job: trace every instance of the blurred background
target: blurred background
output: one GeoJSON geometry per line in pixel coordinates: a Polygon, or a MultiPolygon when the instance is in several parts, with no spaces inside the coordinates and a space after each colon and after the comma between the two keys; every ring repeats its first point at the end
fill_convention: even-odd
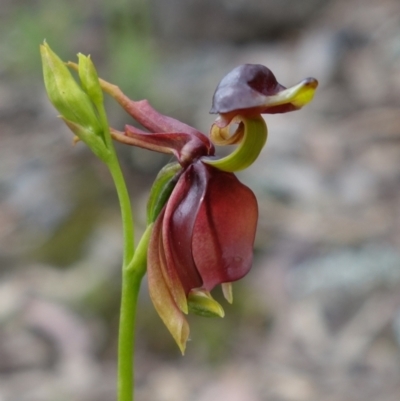
{"type": "MultiPolygon", "coordinates": [[[[234,305],[223,303],[227,317],[219,320],[191,317],[191,340],[183,359],[149,301],[145,282],[141,293],[137,346],[137,401],[396,401],[400,399],[400,2],[396,0],[53,0],[0,0],[0,401],[115,400],[117,330],[120,289],[121,229],[116,196],[107,170],[81,143],[72,148],[72,136],[48,101],[43,87],[38,46],[45,39],[64,60],[76,60],[76,52],[91,54],[101,76],[118,85],[133,99],[147,98],[160,111],[184,121],[207,133],[214,117],[208,114],[214,89],[221,78],[239,63],[260,63],[270,67],[282,84],[288,87],[311,75],[320,81],[314,102],[296,113],[267,116],[270,138],[258,162],[239,176],[258,196],[260,211],[254,266],[249,275],[234,285],[234,305]]],[[[117,147],[132,196],[138,233],[143,230],[146,197],[155,174],[170,159],[138,149],[117,147]]],[[[121,129],[132,120],[110,101],[106,104],[113,127],[121,129]]]]}

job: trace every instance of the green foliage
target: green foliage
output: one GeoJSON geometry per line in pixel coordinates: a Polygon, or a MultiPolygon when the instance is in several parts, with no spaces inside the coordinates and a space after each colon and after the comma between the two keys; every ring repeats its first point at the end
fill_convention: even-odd
{"type": "Polygon", "coordinates": [[[145,0],[116,0],[114,1],[105,3],[105,14],[107,17],[107,32],[106,36],[108,52],[108,60],[110,72],[110,81],[115,82],[118,86],[123,87],[125,92],[135,98],[139,99],[146,96],[152,73],[152,67],[155,63],[155,59],[154,51],[151,40],[151,26],[147,3],[145,0]]]}
{"type": "Polygon", "coordinates": [[[16,2],[8,6],[2,14],[4,18],[0,21],[0,72],[17,78],[28,75],[39,76],[41,68],[37,48],[46,39],[63,60],[73,59],[77,50],[87,53],[95,53],[100,60],[94,59],[101,69],[106,68],[108,78],[126,89],[128,93],[135,93],[135,97],[141,97],[149,84],[152,66],[154,62],[147,2],[140,0],[89,1],[85,2],[74,0],[38,1],[16,2]],[[92,37],[89,48],[84,48],[88,36],[92,37]],[[103,60],[105,66],[100,66],[103,60]]]}
{"type": "Polygon", "coordinates": [[[37,74],[41,70],[40,59],[38,56],[38,46],[45,39],[49,39],[54,46],[62,55],[66,52],[67,40],[69,33],[74,31],[79,23],[79,12],[75,4],[66,0],[60,0],[52,2],[43,0],[32,3],[28,2],[23,4],[15,5],[14,8],[8,11],[9,15],[0,24],[0,35],[2,39],[0,43],[0,57],[2,61],[2,66],[3,72],[18,75],[25,75],[31,73],[37,74]]]}

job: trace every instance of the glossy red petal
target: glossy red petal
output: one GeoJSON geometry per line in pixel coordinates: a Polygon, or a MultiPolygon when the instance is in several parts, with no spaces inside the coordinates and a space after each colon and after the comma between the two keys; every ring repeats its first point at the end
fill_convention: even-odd
{"type": "Polygon", "coordinates": [[[192,241],[191,241],[193,229],[201,200],[204,195],[206,186],[206,181],[204,176],[198,176],[193,166],[202,162],[198,162],[193,165],[189,166],[186,171],[182,174],[171,195],[166,207],[165,215],[163,225],[163,240],[166,259],[167,269],[170,273],[176,272],[178,275],[187,295],[191,289],[201,287],[202,280],[196,268],[191,251],[192,241]]]}
{"type": "Polygon", "coordinates": [[[253,247],[258,216],[258,208],[256,199],[252,191],[244,185],[231,173],[226,173],[198,162],[195,167],[199,170],[198,174],[206,174],[208,178],[208,183],[206,192],[197,216],[193,231],[192,246],[193,257],[197,268],[203,280],[203,288],[210,290],[217,284],[235,281],[247,274],[252,265],[253,247]]]}
{"type": "Polygon", "coordinates": [[[159,229],[159,241],[158,246],[160,267],[166,284],[176,304],[183,313],[188,314],[188,306],[186,293],[179,276],[175,268],[174,264],[167,264],[164,247],[164,241],[163,239],[162,224],[159,229]]]}
{"type": "Polygon", "coordinates": [[[152,132],[176,132],[185,133],[197,137],[207,145],[207,137],[196,129],[180,121],[168,116],[166,116],[158,112],[151,106],[147,100],[135,101],[129,99],[125,97],[124,105],[120,103],[130,115],[147,129],[152,132]]]}
{"type": "Polygon", "coordinates": [[[173,153],[181,164],[184,165],[189,163],[195,159],[200,157],[214,154],[214,148],[208,138],[202,135],[207,140],[205,141],[198,137],[188,133],[173,132],[151,133],[145,132],[135,127],[126,124],[125,131],[125,135],[131,139],[132,139],[132,145],[164,153],[173,153]]]}
{"type": "MultiPolygon", "coordinates": [[[[134,101],[126,96],[119,87],[108,82],[102,79],[98,79],[102,90],[112,96],[125,110],[129,114],[141,125],[151,132],[156,133],[177,133],[186,134],[194,139],[196,139],[202,143],[201,149],[207,149],[206,153],[201,153],[201,155],[214,155],[214,147],[206,135],[205,135],[193,127],[171,117],[163,115],[154,109],[147,100],[134,101]]],[[[77,65],[73,63],[69,63],[70,67],[77,68],[77,65]]],[[[139,145],[133,144],[136,146],[141,146],[139,145]]]]}
{"type": "MultiPolygon", "coordinates": [[[[152,132],[179,132],[191,134],[198,137],[202,140],[207,139],[203,134],[194,128],[180,121],[168,116],[166,116],[158,112],[151,106],[147,100],[134,101],[126,96],[119,87],[102,79],[98,80],[103,91],[107,93],[115,99],[125,110],[130,115],[145,128],[152,132]]],[[[69,66],[76,69],[79,67],[74,63],[68,63],[69,66]]]]}

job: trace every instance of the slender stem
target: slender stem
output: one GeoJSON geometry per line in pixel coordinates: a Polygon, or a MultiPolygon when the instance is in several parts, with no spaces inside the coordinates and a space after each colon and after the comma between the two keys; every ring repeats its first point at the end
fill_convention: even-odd
{"type": "Polygon", "coordinates": [[[123,230],[123,254],[122,277],[122,286],[120,312],[118,348],[118,401],[133,401],[134,389],[133,365],[134,357],[134,332],[135,316],[137,301],[141,278],[133,274],[129,274],[127,270],[128,264],[133,260],[134,254],[134,230],[133,219],[129,195],[118,160],[115,155],[113,147],[111,147],[112,151],[112,156],[108,166],[116,188],[120,205],[123,230]]]}
{"type": "Polygon", "coordinates": [[[121,304],[118,347],[118,401],[132,401],[134,398],[133,386],[134,388],[134,363],[133,363],[135,332],[134,328],[136,315],[138,297],[141,281],[146,270],[147,258],[147,249],[151,231],[152,225],[146,229],[139,243],[133,258],[130,264],[124,267],[123,271],[121,304]]]}
{"type": "Polygon", "coordinates": [[[112,144],[110,145],[111,155],[108,165],[111,174],[117,191],[121,212],[123,231],[123,250],[122,283],[118,346],[118,401],[133,401],[134,397],[134,334],[135,318],[137,306],[137,301],[142,275],[127,270],[128,265],[134,260],[135,251],[134,246],[134,226],[132,212],[129,195],[121,169],[112,144]]]}
{"type": "Polygon", "coordinates": [[[109,157],[107,164],[113,179],[119,199],[122,220],[123,230],[123,242],[124,246],[123,265],[124,269],[132,259],[134,254],[134,225],[129,195],[113,143],[109,128],[107,116],[102,102],[96,105],[99,114],[100,120],[104,130],[104,139],[109,152],[109,157]]]}
{"type": "Polygon", "coordinates": [[[121,212],[123,231],[123,245],[122,286],[118,344],[118,401],[134,401],[134,356],[135,322],[138,296],[140,288],[141,281],[146,270],[147,258],[147,250],[151,229],[151,224],[146,230],[136,250],[134,244],[134,225],[129,195],[109,131],[107,117],[102,103],[97,105],[100,119],[106,134],[104,137],[109,153],[107,164],[113,179],[117,191],[121,212]]]}
{"type": "Polygon", "coordinates": [[[116,188],[120,205],[123,229],[123,269],[129,264],[133,257],[134,253],[134,228],[132,212],[129,195],[123,175],[119,165],[118,159],[116,157],[108,165],[111,174],[116,188]]]}

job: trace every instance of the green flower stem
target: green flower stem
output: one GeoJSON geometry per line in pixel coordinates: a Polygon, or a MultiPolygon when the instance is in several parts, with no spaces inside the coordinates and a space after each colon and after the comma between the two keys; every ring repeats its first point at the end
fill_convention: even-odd
{"type": "MultiPolygon", "coordinates": [[[[122,272],[122,286],[119,329],[118,348],[118,401],[133,401],[134,397],[134,352],[135,330],[135,322],[138,296],[142,279],[146,271],[147,257],[147,251],[152,225],[149,225],[142,237],[135,252],[134,243],[134,226],[129,195],[123,175],[112,143],[111,135],[104,136],[111,154],[107,164],[115,184],[118,195],[122,217],[124,250],[122,272]]],[[[100,108],[99,115],[105,126],[106,122],[106,117],[100,108]]]]}
{"type": "Polygon", "coordinates": [[[119,333],[118,348],[118,401],[132,401],[134,398],[134,362],[133,358],[134,352],[134,346],[135,322],[138,296],[141,282],[146,271],[148,242],[151,234],[152,225],[149,225],[139,243],[131,263],[125,266],[123,270],[119,333]]]}
{"type": "Polygon", "coordinates": [[[123,229],[123,253],[122,276],[122,285],[119,328],[118,351],[118,401],[132,401],[134,380],[133,376],[134,348],[134,330],[137,299],[141,280],[141,276],[129,273],[127,267],[133,260],[135,252],[134,247],[134,226],[132,212],[129,195],[121,169],[113,147],[112,145],[112,156],[107,164],[114,181],[118,196],[120,205],[123,229]]]}
{"type": "Polygon", "coordinates": [[[134,254],[134,226],[131,206],[129,194],[126,185],[119,163],[112,146],[110,149],[113,154],[110,161],[107,163],[117,191],[121,212],[123,231],[123,244],[124,248],[123,253],[123,270],[131,261],[134,254]]]}
{"type": "MultiPolygon", "coordinates": [[[[98,99],[92,99],[98,112],[100,122],[103,128],[103,139],[109,152],[106,162],[114,182],[118,196],[120,206],[123,229],[123,243],[124,247],[123,262],[123,269],[125,269],[132,260],[135,251],[134,246],[134,224],[130,199],[125,180],[122,172],[109,129],[108,119],[103,104],[103,99],[102,97],[98,99]]],[[[101,93],[100,86],[99,89],[101,93]]]]}
{"type": "Polygon", "coordinates": [[[124,247],[122,271],[122,287],[120,311],[118,346],[118,401],[134,401],[134,355],[135,325],[138,296],[142,279],[146,271],[147,257],[147,251],[152,225],[149,225],[140,241],[136,250],[134,244],[134,225],[129,194],[126,185],[115,150],[110,132],[107,118],[103,104],[102,96],[98,96],[98,99],[92,99],[96,106],[101,124],[103,129],[105,145],[109,151],[109,154],[106,162],[112,176],[117,192],[120,205],[123,229],[123,243],[124,247]]]}

